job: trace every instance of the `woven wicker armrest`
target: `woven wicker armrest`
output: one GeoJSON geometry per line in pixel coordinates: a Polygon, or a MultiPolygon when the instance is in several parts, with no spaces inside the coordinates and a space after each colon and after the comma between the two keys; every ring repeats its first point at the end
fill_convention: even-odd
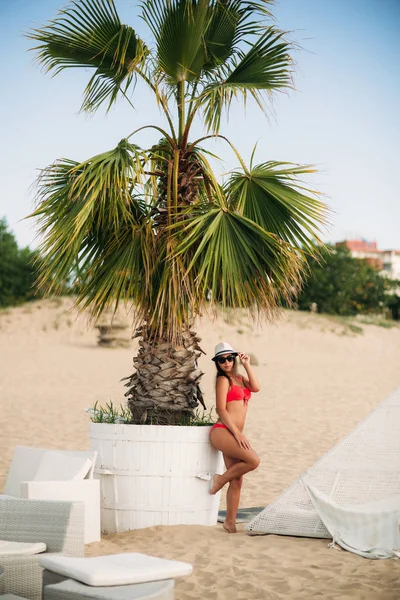
{"type": "Polygon", "coordinates": [[[31,600],[40,600],[42,592],[42,569],[39,564],[39,560],[40,554],[25,556],[0,556],[0,565],[4,570],[4,574],[2,579],[3,591],[6,593],[13,594],[31,600]]]}
{"type": "Polygon", "coordinates": [[[2,499],[0,503],[0,539],[21,542],[44,542],[47,547],[47,552],[59,552],[63,554],[75,556],[83,556],[84,552],[84,507],[82,502],[61,502],[15,499],[2,499]]]}
{"type": "MultiPolygon", "coordinates": [[[[46,553],[60,553],[73,556],[84,556],[84,504],[79,502],[55,502],[15,499],[2,499],[0,503],[0,539],[19,542],[45,542],[47,549],[46,553]]],[[[41,600],[42,594],[42,569],[39,564],[41,553],[32,555],[8,555],[0,556],[0,565],[4,570],[3,581],[6,593],[11,593],[32,600],[41,600]]]]}

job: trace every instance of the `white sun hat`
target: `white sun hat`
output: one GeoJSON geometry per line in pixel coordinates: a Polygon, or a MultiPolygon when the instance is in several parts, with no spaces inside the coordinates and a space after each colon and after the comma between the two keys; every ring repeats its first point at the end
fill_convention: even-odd
{"type": "Polygon", "coordinates": [[[230,353],[235,355],[236,357],[239,353],[233,349],[231,345],[227,342],[221,342],[216,345],[215,350],[215,354],[212,359],[214,362],[216,358],[221,355],[224,354],[230,353]]]}

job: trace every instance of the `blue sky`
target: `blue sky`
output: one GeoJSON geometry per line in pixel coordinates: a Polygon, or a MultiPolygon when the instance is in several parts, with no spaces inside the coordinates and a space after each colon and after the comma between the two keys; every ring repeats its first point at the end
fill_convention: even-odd
{"type": "MultiPolygon", "coordinates": [[[[400,0],[278,0],[273,10],[278,26],[286,31],[302,48],[296,52],[296,90],[287,95],[276,96],[267,120],[251,102],[244,113],[242,105],[236,105],[222,130],[241,151],[247,161],[257,141],[256,161],[279,160],[316,165],[319,171],[307,182],[324,193],[332,212],[330,229],[325,232],[324,239],[330,241],[359,237],[377,241],[380,248],[400,248],[400,200],[397,182],[400,154],[400,118],[398,109],[400,94],[400,0]]],[[[135,110],[122,100],[107,116],[101,109],[93,118],[79,113],[83,90],[90,74],[82,70],[69,70],[54,78],[45,75],[33,61],[33,53],[27,51],[31,43],[22,34],[31,27],[40,26],[56,15],[58,9],[65,5],[64,0],[0,0],[1,48],[3,58],[0,127],[2,134],[0,169],[1,173],[0,217],[5,216],[20,245],[35,246],[35,222],[23,219],[34,208],[34,191],[32,187],[39,170],[61,157],[82,160],[113,147],[134,129],[148,123],[163,122],[149,94],[140,86],[133,98],[135,110]]],[[[137,3],[132,0],[114,0],[122,21],[143,32],[143,25],[137,18],[137,3]]],[[[212,142],[207,147],[224,158],[220,173],[237,166],[235,158],[223,144],[212,142]]],[[[144,147],[158,138],[146,130],[135,141],[144,147]]]]}

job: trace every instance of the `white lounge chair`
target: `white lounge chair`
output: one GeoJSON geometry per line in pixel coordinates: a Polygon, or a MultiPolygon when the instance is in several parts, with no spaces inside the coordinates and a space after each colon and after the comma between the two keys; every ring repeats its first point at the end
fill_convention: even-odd
{"type": "Polygon", "coordinates": [[[49,450],[16,445],[3,493],[0,497],[0,501],[9,498],[15,498],[58,501],[83,502],[85,508],[84,529],[84,542],[88,543],[100,540],[100,490],[99,481],[93,478],[93,474],[97,451],[77,451],[49,450]]]}

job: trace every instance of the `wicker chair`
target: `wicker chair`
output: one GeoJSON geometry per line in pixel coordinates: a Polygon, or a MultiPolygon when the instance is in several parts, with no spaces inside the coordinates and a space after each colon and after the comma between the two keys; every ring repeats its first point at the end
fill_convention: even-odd
{"type": "MultiPolygon", "coordinates": [[[[47,548],[46,553],[58,553],[73,556],[84,556],[84,504],[79,502],[60,502],[35,500],[3,499],[0,502],[0,539],[17,542],[44,542],[47,548]]],[[[0,556],[0,565],[4,570],[2,581],[5,593],[15,594],[31,600],[42,600],[42,569],[39,564],[40,554],[31,555],[6,555],[0,556]]]]}
{"type": "Polygon", "coordinates": [[[62,502],[83,502],[85,506],[85,517],[84,521],[85,543],[100,541],[101,536],[100,527],[100,481],[93,478],[97,452],[92,450],[80,451],[54,450],[16,445],[3,492],[0,496],[0,500],[7,498],[16,498],[62,502]]]}

